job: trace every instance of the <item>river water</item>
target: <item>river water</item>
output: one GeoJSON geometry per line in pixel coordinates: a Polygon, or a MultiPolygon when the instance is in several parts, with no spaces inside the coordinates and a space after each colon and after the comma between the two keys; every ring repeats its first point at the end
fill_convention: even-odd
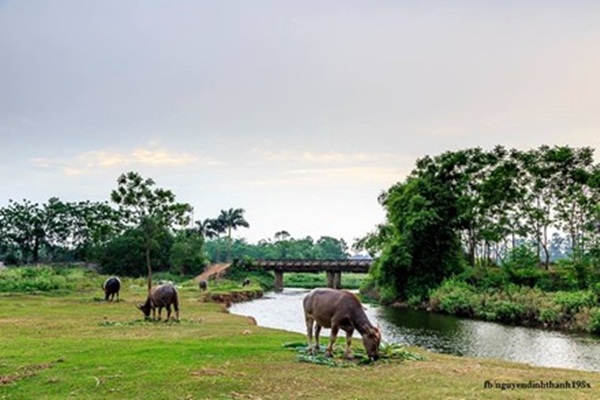
{"type": "MultiPolygon", "coordinates": [[[[380,325],[384,341],[422,347],[435,352],[472,357],[501,359],[549,367],[558,367],[592,371],[600,371],[600,337],[590,335],[567,333],[531,328],[509,326],[496,323],[456,318],[452,316],[430,313],[424,311],[365,305],[367,314],[372,323],[380,325]]],[[[302,305],[302,299],[308,290],[287,288],[281,293],[268,292],[263,298],[247,302],[233,304],[229,311],[233,314],[251,316],[255,318],[259,326],[286,330],[306,334],[302,305]]],[[[324,329],[321,335],[328,339],[329,330],[324,329]]]]}

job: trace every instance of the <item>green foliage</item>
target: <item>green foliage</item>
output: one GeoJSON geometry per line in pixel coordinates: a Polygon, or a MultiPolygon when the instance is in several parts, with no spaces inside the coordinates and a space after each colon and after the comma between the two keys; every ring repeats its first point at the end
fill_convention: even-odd
{"type": "Polygon", "coordinates": [[[79,290],[91,287],[99,287],[101,279],[95,272],[78,268],[53,267],[49,266],[25,266],[23,267],[13,267],[0,270],[0,292],[46,292],[79,290]]]}
{"type": "Polygon", "coordinates": [[[562,307],[565,313],[573,314],[585,307],[591,307],[597,305],[597,299],[595,295],[592,291],[579,291],[577,292],[557,292],[554,296],[555,302],[562,307]]]}
{"type": "MultiPolygon", "coordinates": [[[[146,244],[143,231],[139,229],[131,229],[126,231],[121,235],[116,237],[104,245],[100,254],[98,262],[102,273],[139,277],[144,275],[146,271],[146,244]]],[[[173,236],[164,228],[160,235],[155,233],[155,238],[151,243],[149,256],[152,266],[155,271],[165,271],[169,269],[169,256],[173,241],[173,236]]]]}
{"type": "Polygon", "coordinates": [[[461,274],[457,275],[457,279],[465,282],[475,287],[484,289],[495,288],[505,288],[510,282],[509,274],[505,269],[491,266],[485,267],[480,265],[472,267],[466,267],[461,274]]]}
{"type": "Polygon", "coordinates": [[[445,281],[436,289],[431,292],[429,297],[431,306],[436,310],[442,311],[449,314],[464,316],[474,316],[478,300],[474,288],[468,284],[460,281],[450,279],[445,281]]]}
{"type": "Polygon", "coordinates": [[[294,350],[297,354],[297,361],[339,368],[350,368],[359,366],[359,365],[387,363],[391,361],[422,361],[426,359],[419,354],[410,351],[400,344],[394,343],[381,343],[379,351],[379,360],[374,362],[370,360],[363,348],[353,348],[353,352],[354,360],[345,360],[345,349],[341,346],[337,345],[333,347],[332,357],[327,357],[324,355],[325,347],[321,346],[318,354],[313,354],[309,353],[306,343],[300,342],[290,342],[283,345],[284,348],[294,350]]]}
{"type": "MultiPolygon", "coordinates": [[[[152,262],[150,253],[164,235],[164,231],[169,231],[177,226],[185,226],[189,221],[190,213],[192,209],[189,204],[175,202],[175,196],[171,191],[160,188],[155,188],[155,182],[149,178],[145,179],[135,171],[121,174],[117,180],[118,188],[111,192],[111,199],[119,208],[120,215],[131,228],[138,230],[142,233],[147,274],[147,286],[149,291],[152,285],[152,262]]],[[[168,257],[169,251],[161,252],[160,257],[168,257]]]]}
{"type": "MultiPolygon", "coordinates": [[[[304,288],[309,289],[326,286],[327,282],[327,277],[325,272],[318,273],[284,273],[284,287],[304,288]]],[[[342,273],[341,278],[341,284],[343,289],[359,289],[366,278],[366,274],[342,273]]]]}
{"type": "MultiPolygon", "coordinates": [[[[344,240],[325,236],[315,241],[310,237],[306,237],[301,239],[296,239],[289,235],[282,235],[278,231],[275,241],[267,240],[262,240],[255,244],[251,244],[243,239],[237,239],[232,241],[231,248],[231,253],[234,260],[246,257],[253,259],[296,259],[300,260],[309,259],[346,259],[350,256],[347,251],[347,246],[344,240]]],[[[228,247],[228,243],[227,239],[217,238],[212,240],[207,240],[205,244],[206,253],[212,262],[225,262],[227,258],[228,247]]]]}
{"type": "Polygon", "coordinates": [[[464,260],[473,268],[502,266],[503,272],[489,274],[473,269],[465,277],[468,282],[480,287],[499,287],[510,282],[531,287],[543,287],[547,290],[568,289],[584,289],[600,280],[599,251],[595,251],[599,237],[597,228],[600,217],[597,206],[600,196],[600,169],[593,164],[593,148],[571,148],[567,146],[542,146],[531,151],[509,150],[497,145],[491,152],[477,148],[446,152],[434,157],[426,156],[418,160],[414,169],[405,181],[396,183],[378,198],[387,211],[386,222],[379,225],[378,229],[359,241],[357,245],[381,251],[381,259],[373,274],[380,289],[395,292],[402,299],[421,294],[438,285],[443,279],[460,272],[464,260]],[[557,254],[571,254],[573,262],[569,276],[563,271],[555,275],[547,273],[552,256],[557,254]],[[558,243],[552,243],[547,234],[553,229],[567,234],[566,238],[556,236],[558,243]],[[563,276],[568,278],[566,282],[560,281],[563,276]],[[464,258],[459,254],[464,249],[464,258]]]}
{"type": "Polygon", "coordinates": [[[171,265],[172,272],[188,276],[195,276],[201,273],[208,262],[203,250],[204,240],[202,236],[190,231],[181,231],[176,234],[174,242],[170,250],[170,256],[169,260],[171,265]]]}
{"type": "Polygon", "coordinates": [[[482,290],[459,280],[451,279],[445,281],[437,288],[431,291],[429,304],[433,311],[438,311],[456,315],[514,324],[573,329],[578,330],[593,330],[597,315],[594,309],[597,305],[598,299],[595,292],[591,290],[570,292],[547,293],[539,289],[510,284],[503,289],[492,289],[482,290]]]}
{"type": "Polygon", "coordinates": [[[524,269],[530,269],[535,268],[539,266],[539,258],[536,253],[534,249],[529,245],[523,244],[511,250],[506,260],[503,261],[502,265],[505,269],[509,270],[524,269]]]}
{"type": "Polygon", "coordinates": [[[588,330],[591,332],[596,333],[600,333],[600,307],[594,307],[590,309],[590,314],[588,326],[588,330]]]}
{"type": "Polygon", "coordinates": [[[425,296],[429,290],[435,287],[446,278],[460,272],[463,266],[459,239],[455,230],[460,222],[456,219],[458,203],[445,176],[426,172],[422,176],[409,178],[405,184],[397,184],[388,191],[381,201],[386,208],[388,219],[394,229],[395,233],[385,247],[373,270],[373,274],[380,288],[396,294],[402,301],[413,296],[425,296]]]}
{"type": "Polygon", "coordinates": [[[54,197],[49,199],[47,203],[39,205],[24,199],[21,203],[10,200],[8,207],[0,208],[0,259],[4,258],[4,263],[13,265],[27,263],[36,263],[42,261],[71,261],[88,259],[89,255],[88,251],[93,245],[101,243],[117,231],[117,212],[104,203],[96,203],[85,201],[74,203],[63,202],[54,197]]]}

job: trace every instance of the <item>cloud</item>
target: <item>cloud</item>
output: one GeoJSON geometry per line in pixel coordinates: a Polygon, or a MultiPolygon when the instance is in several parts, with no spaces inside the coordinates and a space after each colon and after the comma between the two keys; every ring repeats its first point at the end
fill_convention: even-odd
{"type": "Polygon", "coordinates": [[[206,167],[214,167],[222,165],[221,162],[207,157],[201,158],[185,152],[175,152],[164,149],[144,148],[138,148],[125,152],[114,152],[102,150],[90,151],[79,154],[71,158],[66,159],[62,158],[36,158],[30,159],[31,163],[40,168],[48,169],[57,168],[61,170],[65,175],[70,176],[82,175],[97,169],[106,169],[141,166],[180,167],[200,165],[206,167]]]}
{"type": "Polygon", "coordinates": [[[409,171],[401,168],[369,166],[357,166],[355,167],[323,168],[318,168],[296,169],[284,171],[273,177],[262,179],[252,179],[239,182],[239,184],[246,186],[306,186],[329,185],[333,184],[340,185],[362,184],[366,183],[375,184],[386,186],[403,179],[409,171]]]}
{"type": "Polygon", "coordinates": [[[371,153],[353,152],[349,153],[335,152],[288,151],[290,150],[273,151],[255,148],[251,151],[260,157],[261,160],[271,162],[285,162],[302,163],[310,165],[321,164],[340,164],[361,162],[371,162],[376,161],[389,160],[392,156],[391,154],[379,153],[371,153]]]}

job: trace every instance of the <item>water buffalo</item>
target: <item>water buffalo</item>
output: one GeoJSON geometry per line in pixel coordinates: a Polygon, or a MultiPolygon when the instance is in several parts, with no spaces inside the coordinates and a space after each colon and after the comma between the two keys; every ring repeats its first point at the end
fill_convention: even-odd
{"type": "Polygon", "coordinates": [[[113,301],[116,294],[117,302],[119,299],[119,293],[121,285],[121,282],[119,278],[115,276],[106,279],[104,282],[102,287],[105,293],[105,301],[113,301]]]}
{"type": "Polygon", "coordinates": [[[162,307],[166,307],[167,311],[167,321],[169,320],[171,313],[171,306],[173,306],[175,313],[175,319],[179,321],[179,306],[177,290],[173,284],[162,284],[152,288],[144,304],[137,305],[137,308],[141,310],[146,318],[150,317],[150,312],[152,312],[152,318],[156,320],[156,308],[158,308],[158,320],[162,319],[161,318],[162,307]]]}
{"type": "Polygon", "coordinates": [[[251,282],[249,278],[248,278],[244,279],[244,280],[242,284],[243,287],[250,285],[251,282]]]}
{"type": "Polygon", "coordinates": [[[199,289],[203,291],[206,291],[208,288],[208,282],[205,280],[200,280],[199,283],[199,289]]]}
{"type": "Polygon", "coordinates": [[[330,341],[326,351],[326,356],[332,356],[332,351],[339,329],[346,331],[346,347],[345,356],[349,359],[353,358],[351,349],[352,335],[355,328],[361,334],[364,347],[370,359],[376,361],[379,357],[379,347],[381,340],[381,334],[379,328],[372,325],[368,319],[357,296],[345,290],[339,290],[323,288],[313,290],[303,299],[303,303],[307,332],[309,351],[314,352],[319,350],[319,336],[322,327],[331,329],[330,341]],[[315,348],[312,348],[313,327],[314,323],[315,348]]]}

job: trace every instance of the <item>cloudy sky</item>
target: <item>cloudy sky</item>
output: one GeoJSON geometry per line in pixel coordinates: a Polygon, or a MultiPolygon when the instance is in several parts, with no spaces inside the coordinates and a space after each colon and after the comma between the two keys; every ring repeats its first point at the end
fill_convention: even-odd
{"type": "Polygon", "coordinates": [[[600,3],[595,1],[364,1],[342,0],[320,1],[152,1],[0,0],[0,208],[10,199],[43,202],[54,196],[64,201],[107,201],[121,172],[136,171],[177,194],[177,200],[194,206],[194,219],[214,218],[221,209],[243,207],[251,227],[236,234],[253,242],[285,229],[294,237],[331,235],[350,242],[369,231],[385,217],[376,197],[395,182],[403,180],[419,157],[470,147],[536,148],[543,144],[600,147],[600,3]]]}

